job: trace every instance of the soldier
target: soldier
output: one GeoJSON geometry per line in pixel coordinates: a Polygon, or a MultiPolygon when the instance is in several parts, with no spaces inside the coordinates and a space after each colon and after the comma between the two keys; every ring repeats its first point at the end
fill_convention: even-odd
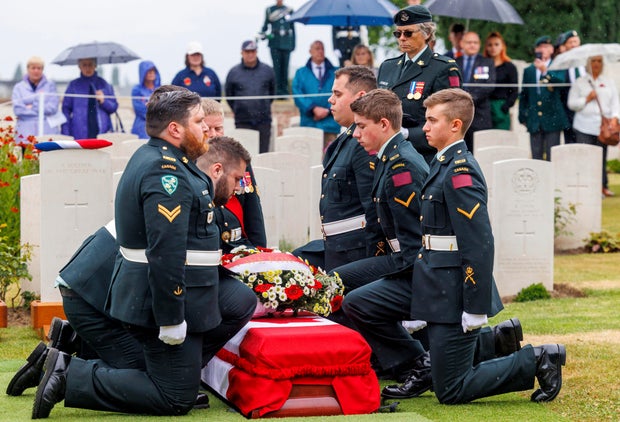
{"type": "Polygon", "coordinates": [[[401,130],[405,138],[412,142],[416,150],[429,162],[436,151],[427,142],[422,129],[424,122],[424,113],[423,100],[435,92],[450,87],[460,87],[462,82],[460,72],[455,60],[433,52],[428,44],[434,40],[436,27],[432,20],[432,16],[426,7],[421,5],[412,5],[397,12],[393,19],[398,29],[393,32],[398,41],[399,47],[403,54],[395,58],[389,59],[383,62],[380,67],[377,79],[379,88],[387,88],[395,92],[401,100],[404,116],[401,130]]]}
{"type": "Polygon", "coordinates": [[[290,54],[295,48],[295,36],[294,23],[288,21],[289,16],[293,13],[293,9],[283,5],[283,0],[276,0],[276,4],[267,8],[264,23],[260,34],[263,39],[268,38],[270,47],[273,67],[275,73],[276,87],[276,95],[289,95],[288,84],[288,71],[290,54]],[[268,29],[271,31],[267,34],[268,29]]]}
{"type": "MultiPolygon", "coordinates": [[[[561,390],[561,368],[566,359],[565,346],[556,344],[534,347],[527,345],[510,355],[475,364],[474,357],[481,326],[487,323],[487,317],[498,313],[493,304],[493,267],[494,243],[487,211],[487,188],[480,167],[465,145],[463,137],[473,118],[474,108],[472,96],[460,89],[448,89],[434,94],[425,100],[426,122],[424,129],[430,144],[439,151],[431,164],[430,173],[421,190],[421,220],[424,240],[414,265],[411,310],[413,317],[427,322],[431,356],[433,389],[439,401],[445,404],[465,403],[480,398],[508,392],[533,388],[536,377],[540,386],[531,396],[531,401],[544,402],[553,400],[561,390]]],[[[419,392],[417,379],[411,377],[402,386],[387,386],[382,395],[393,398],[415,397],[419,392]]]]}
{"type": "Polygon", "coordinates": [[[122,412],[158,415],[179,415],[187,413],[194,405],[199,388],[201,367],[251,318],[257,299],[251,290],[233,278],[218,276],[219,250],[219,233],[214,216],[214,207],[226,201],[243,175],[246,163],[241,155],[228,173],[218,172],[220,180],[212,182],[193,162],[205,149],[206,126],[199,96],[184,89],[180,91],[154,93],[147,109],[147,132],[152,137],[130,160],[119,183],[115,204],[116,230],[120,250],[110,289],[108,308],[111,316],[123,322],[143,346],[147,369],[111,369],[97,360],[85,360],[51,349],[45,362],[45,373],[38,387],[33,408],[32,418],[46,418],[56,403],[65,399],[65,406],[122,412]]]}

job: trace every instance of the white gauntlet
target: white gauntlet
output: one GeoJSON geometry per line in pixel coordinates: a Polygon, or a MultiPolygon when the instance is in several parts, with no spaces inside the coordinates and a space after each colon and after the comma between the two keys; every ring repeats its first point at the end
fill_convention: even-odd
{"type": "Polygon", "coordinates": [[[181,324],[170,326],[160,326],[159,338],[161,341],[169,345],[178,345],[183,343],[186,337],[187,325],[184,320],[181,324]]]}

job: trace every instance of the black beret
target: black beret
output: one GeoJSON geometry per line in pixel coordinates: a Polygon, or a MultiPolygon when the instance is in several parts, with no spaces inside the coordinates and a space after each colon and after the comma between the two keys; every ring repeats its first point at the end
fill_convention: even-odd
{"type": "Polygon", "coordinates": [[[534,47],[537,47],[542,44],[549,44],[554,45],[550,36],[545,35],[538,38],[536,40],[534,44],[534,47]]]}
{"type": "Polygon", "coordinates": [[[429,10],[425,6],[419,5],[412,5],[397,12],[394,17],[394,23],[398,26],[403,26],[428,22],[432,22],[432,16],[429,10]]]}

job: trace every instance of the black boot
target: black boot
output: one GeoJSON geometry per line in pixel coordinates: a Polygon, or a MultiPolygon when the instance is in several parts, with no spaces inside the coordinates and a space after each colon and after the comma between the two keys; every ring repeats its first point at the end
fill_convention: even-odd
{"type": "Polygon", "coordinates": [[[79,351],[80,347],[80,340],[68,321],[63,320],[57,317],[54,317],[51,322],[48,335],[49,341],[48,346],[59,350],[70,355],[71,355],[79,351]]]}
{"type": "Polygon", "coordinates": [[[431,389],[432,385],[430,354],[427,352],[416,359],[414,367],[407,371],[407,377],[401,385],[390,385],[383,388],[381,395],[385,398],[399,399],[416,397],[431,389]]]}
{"type": "Polygon", "coordinates": [[[58,403],[64,399],[66,386],[66,371],[70,361],[71,356],[54,348],[50,348],[48,354],[44,367],[45,373],[38,386],[33,407],[32,415],[32,419],[47,418],[56,403],[58,403]]]}
{"type": "Polygon", "coordinates": [[[560,344],[551,344],[534,347],[537,365],[536,374],[539,383],[539,387],[531,396],[531,400],[535,402],[545,402],[552,401],[558,394],[562,385],[561,367],[566,364],[566,353],[565,346],[560,344]]]}
{"type": "Polygon", "coordinates": [[[521,349],[520,341],[523,341],[523,334],[521,324],[517,317],[502,322],[492,328],[495,339],[495,353],[497,357],[507,356],[521,349]]]}
{"type": "Polygon", "coordinates": [[[209,400],[209,398],[207,394],[203,392],[199,392],[196,399],[195,403],[193,407],[195,409],[206,409],[210,407],[209,400]]]}
{"type": "Polygon", "coordinates": [[[27,358],[27,362],[18,370],[9,383],[7,387],[6,394],[12,396],[18,396],[22,394],[25,389],[36,387],[39,383],[43,374],[43,368],[48,349],[44,342],[40,342],[27,358]]]}

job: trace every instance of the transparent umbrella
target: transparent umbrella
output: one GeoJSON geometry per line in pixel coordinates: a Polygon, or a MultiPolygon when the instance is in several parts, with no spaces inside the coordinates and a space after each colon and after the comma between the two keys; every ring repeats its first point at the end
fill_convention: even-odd
{"type": "Polygon", "coordinates": [[[603,44],[585,44],[558,55],[551,63],[549,70],[562,69],[566,69],[576,67],[585,66],[589,57],[598,56],[602,56],[605,63],[608,64],[620,61],[620,44],[616,43],[607,43],[603,44]]]}

